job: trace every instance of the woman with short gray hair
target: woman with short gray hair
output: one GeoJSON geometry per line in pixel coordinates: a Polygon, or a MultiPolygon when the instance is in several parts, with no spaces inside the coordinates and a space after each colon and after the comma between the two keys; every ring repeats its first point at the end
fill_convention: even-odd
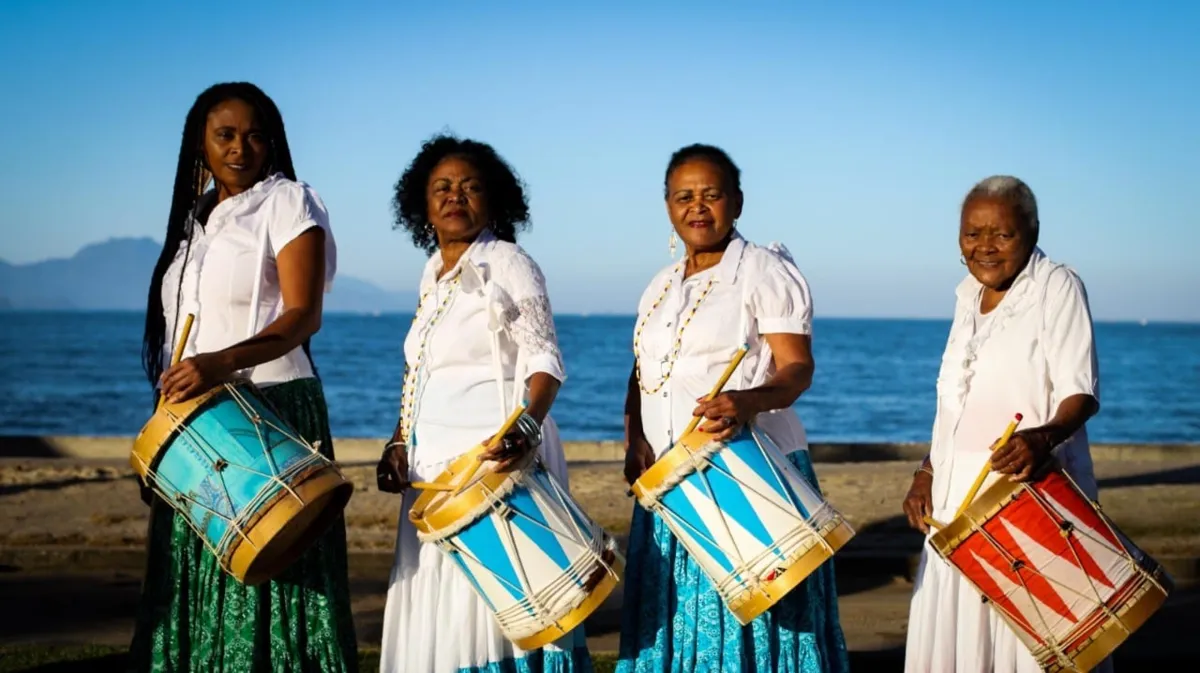
{"type": "MultiPolygon", "coordinates": [[[[1083,282],[1071,268],[1051,260],[1037,247],[1039,224],[1036,200],[1030,187],[1012,176],[992,176],[980,182],[966,195],[961,210],[959,230],[960,261],[970,272],[958,286],[955,312],[937,381],[937,406],[930,452],[916,472],[903,506],[911,526],[929,534],[926,518],[949,523],[984,466],[1016,480],[1027,480],[1054,456],[1089,498],[1098,498],[1085,424],[1099,409],[1099,378],[1091,315],[1083,282]],[[1014,413],[1022,413],[1025,427],[992,453],[991,448],[1014,413]]],[[[994,607],[984,602],[968,580],[926,545],[923,549],[910,610],[905,670],[912,673],[1033,673],[1042,669],[994,607]]],[[[1107,670],[1108,661],[1093,670],[1107,670]]]]}

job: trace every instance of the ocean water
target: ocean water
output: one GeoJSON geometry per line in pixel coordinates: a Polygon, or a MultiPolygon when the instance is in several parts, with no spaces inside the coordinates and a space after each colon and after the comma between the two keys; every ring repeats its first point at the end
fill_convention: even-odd
{"type": "MultiPolygon", "coordinates": [[[[141,315],[115,313],[0,313],[0,435],[35,434],[134,435],[148,418],[153,399],[140,368],[141,315]]],[[[848,442],[928,441],[934,410],[934,383],[949,321],[818,319],[814,327],[814,350],[817,366],[814,385],[796,404],[813,441],[848,442]]],[[[1100,323],[1096,327],[1102,379],[1102,412],[1088,424],[1092,442],[1200,443],[1200,325],[1100,323]]],[[[325,386],[335,437],[378,437],[389,436],[397,418],[403,364],[401,347],[411,316],[327,315],[322,332],[313,341],[313,352],[325,386]]],[[[630,346],[634,317],[559,316],[556,320],[569,378],[560,393],[553,412],[566,440],[620,439],[622,430],[623,393],[631,364],[630,346]]]]}

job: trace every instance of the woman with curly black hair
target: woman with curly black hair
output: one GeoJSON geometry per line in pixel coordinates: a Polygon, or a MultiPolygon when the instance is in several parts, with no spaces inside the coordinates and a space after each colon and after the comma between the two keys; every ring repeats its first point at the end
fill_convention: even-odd
{"type": "Polygon", "coordinates": [[[428,140],[396,185],[394,208],[397,227],[407,230],[418,247],[431,253],[420,283],[420,302],[404,344],[406,363],[399,422],[377,466],[379,489],[404,494],[394,561],[385,611],[381,671],[434,673],[591,670],[582,627],[539,651],[527,652],[516,647],[502,633],[485,601],[475,592],[467,576],[435,546],[422,544],[406,514],[417,497],[408,484],[435,479],[451,462],[491,435],[520,403],[526,407],[522,418],[486,458],[500,462],[501,469],[538,450],[548,469],[565,485],[568,477],[558,429],[548,413],[565,375],[544,278],[538,266],[516,243],[516,234],[529,224],[529,210],[522,183],[504,160],[487,144],[443,135],[428,140]]]}

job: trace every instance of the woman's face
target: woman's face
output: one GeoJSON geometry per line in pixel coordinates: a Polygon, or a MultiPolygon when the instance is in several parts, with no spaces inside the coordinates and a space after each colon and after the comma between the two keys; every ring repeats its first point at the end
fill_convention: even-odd
{"type": "Polygon", "coordinates": [[[264,165],[270,154],[270,142],[261,128],[253,106],[239,99],[232,99],[217,104],[208,112],[202,149],[208,168],[226,196],[232,196],[247,190],[263,178],[264,165]]]}
{"type": "Polygon", "coordinates": [[[456,157],[447,157],[437,164],[429,178],[426,195],[429,222],[433,225],[440,245],[454,241],[473,241],[486,226],[489,220],[485,188],[481,174],[469,161],[456,157]]]}
{"type": "Polygon", "coordinates": [[[1004,201],[992,199],[975,199],[965,204],[961,216],[959,238],[961,253],[972,276],[988,289],[1000,291],[1006,290],[1025,265],[1031,255],[1034,245],[1032,232],[1020,224],[1014,208],[1004,201]]]}
{"type": "Polygon", "coordinates": [[[741,195],[730,191],[723,171],[714,163],[705,159],[692,159],[678,166],[668,177],[666,203],[669,217],[677,234],[691,252],[704,251],[718,247],[726,241],[732,232],[734,220],[740,215],[742,207],[741,195]]]}

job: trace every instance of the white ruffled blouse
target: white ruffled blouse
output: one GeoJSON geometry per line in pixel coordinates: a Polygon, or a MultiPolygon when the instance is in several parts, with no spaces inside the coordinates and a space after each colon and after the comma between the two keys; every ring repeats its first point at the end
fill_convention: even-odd
{"type": "Polygon", "coordinates": [[[403,344],[408,372],[403,394],[402,421],[411,427],[410,458],[414,465],[441,463],[460,455],[493,434],[516,406],[525,402],[530,376],[543,372],[562,382],[566,376],[544,277],[536,262],[516,244],[499,240],[487,229],[471,245],[452,270],[438,278],[444,268],[440,252],[435,252],[426,264],[420,284],[421,299],[413,323],[403,344]]]}
{"type": "MultiPolygon", "coordinates": [[[[783,245],[757,246],[735,233],[718,265],[683,279],[685,259],[660,271],[648,285],[639,303],[639,316],[634,336],[640,382],[643,431],[658,458],[670,448],[690,422],[699,399],[711,391],[739,347],[745,343],[750,349],[725,387],[726,392],[762,386],[775,372],[773,355],[764,335],[773,333],[812,334],[813,305],[808,283],[783,245]]],[[[806,431],[796,411],[791,407],[759,414],[754,423],[785,453],[808,449],[806,431]]]]}
{"type": "MultiPolygon", "coordinates": [[[[1017,413],[1024,415],[1019,428],[1037,427],[1052,419],[1062,401],[1079,393],[1099,398],[1099,375],[1092,321],[1084,284],[1073,270],[1046,257],[1040,249],[1035,249],[1027,265],[1019,274],[998,306],[982,319],[975,317],[983,286],[969,274],[956,289],[956,309],[937,381],[937,408],[931,444],[935,517],[949,517],[961,502],[990,455],[990,448],[1017,413]]],[[[1054,450],[1062,465],[1090,497],[1097,497],[1086,426],[1054,450]]]]}
{"type": "MultiPolygon", "coordinates": [[[[244,340],[266,327],[284,310],[276,261],[277,254],[308,229],[320,226],[325,232],[325,291],[329,291],[336,272],[336,247],[323,201],[309,185],[274,174],[244,192],[216,204],[203,227],[193,217],[187,222],[192,229],[191,241],[183,240],[163,278],[161,293],[168,334],[174,335],[164,344],[162,356],[165,370],[182,333],[187,313],[196,315],[183,357],[221,350],[244,340]],[[251,308],[257,278],[262,278],[253,325],[251,308]]],[[[312,366],[300,347],[275,360],[258,365],[248,374],[261,387],[313,376],[312,366]]],[[[214,198],[211,192],[202,198],[214,198]]]]}

